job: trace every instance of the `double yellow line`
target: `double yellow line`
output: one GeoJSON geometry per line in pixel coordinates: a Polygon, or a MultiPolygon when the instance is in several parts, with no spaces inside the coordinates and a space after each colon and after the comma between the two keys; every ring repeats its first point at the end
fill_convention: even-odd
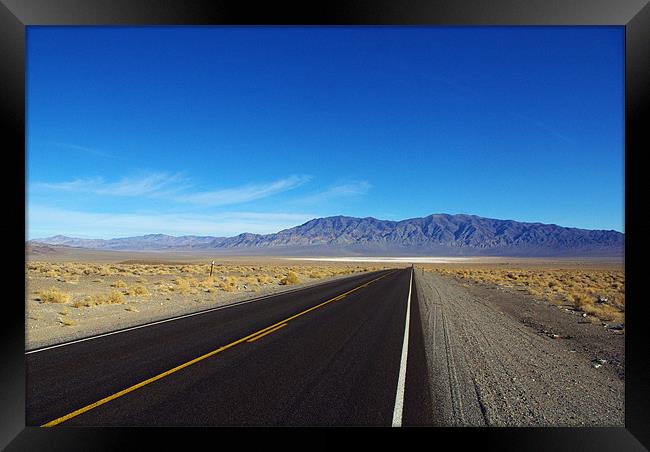
{"type": "Polygon", "coordinates": [[[346,292],[283,320],[221,347],[159,374],[104,398],[44,424],[41,427],[50,427],[55,426],[113,400],[190,366],[228,349],[243,342],[253,342],[263,337],[284,327],[288,322],[305,314],[332,302],[340,300],[344,298],[349,294],[367,286],[397,271],[395,270],[354,288],[346,292]]]}

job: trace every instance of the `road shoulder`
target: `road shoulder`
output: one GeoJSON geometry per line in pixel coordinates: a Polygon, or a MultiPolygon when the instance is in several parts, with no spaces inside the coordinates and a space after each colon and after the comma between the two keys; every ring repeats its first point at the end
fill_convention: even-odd
{"type": "MultiPolygon", "coordinates": [[[[534,303],[525,298],[517,298],[517,294],[504,294],[494,289],[472,288],[452,278],[416,270],[415,274],[433,399],[432,406],[437,425],[554,426],[624,426],[624,384],[614,363],[595,366],[593,352],[598,346],[585,346],[588,336],[575,336],[573,341],[552,337],[540,331],[548,328],[563,331],[569,324],[558,320],[563,313],[556,308],[534,303]],[[548,309],[547,315],[539,314],[548,309]]],[[[614,335],[604,336],[593,334],[610,345],[601,347],[616,355],[616,342],[622,339],[614,335]]]]}

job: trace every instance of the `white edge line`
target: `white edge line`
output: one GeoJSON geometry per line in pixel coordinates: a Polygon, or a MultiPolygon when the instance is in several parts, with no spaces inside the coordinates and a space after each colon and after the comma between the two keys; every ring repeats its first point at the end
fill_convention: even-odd
{"type": "Polygon", "coordinates": [[[303,290],[337,281],[338,280],[331,280],[309,286],[267,295],[247,300],[244,300],[226,305],[199,311],[148,323],[105,333],[62,343],[48,346],[41,348],[25,351],[25,355],[36,353],[73,344],[96,339],[108,336],[122,333],[155,325],[216,311],[254,302],[303,290]]]}
{"type": "Polygon", "coordinates": [[[404,398],[405,386],[406,370],[408,350],[410,316],[411,295],[413,274],[413,270],[412,268],[409,286],[409,292],[408,296],[404,336],[402,349],[398,383],[396,393],[395,404],[393,413],[392,426],[395,427],[402,427],[402,418],[404,398]]]}

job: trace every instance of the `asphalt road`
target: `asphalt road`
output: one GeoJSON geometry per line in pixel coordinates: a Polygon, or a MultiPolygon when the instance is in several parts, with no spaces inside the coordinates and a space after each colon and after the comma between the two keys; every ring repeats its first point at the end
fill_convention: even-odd
{"type": "Polygon", "coordinates": [[[215,425],[430,425],[432,412],[422,331],[415,281],[410,268],[365,274],[169,322],[27,354],[26,425],[72,426],[215,425]],[[408,340],[404,342],[408,311],[408,340]]]}

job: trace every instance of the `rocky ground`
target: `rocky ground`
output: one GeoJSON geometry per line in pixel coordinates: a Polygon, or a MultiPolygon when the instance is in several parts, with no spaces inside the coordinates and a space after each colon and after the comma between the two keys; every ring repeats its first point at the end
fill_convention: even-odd
{"type": "Polygon", "coordinates": [[[440,426],[624,426],[624,332],[566,307],[556,305],[513,290],[502,289],[492,284],[471,283],[451,277],[416,269],[415,278],[427,355],[434,420],[440,426]]]}

